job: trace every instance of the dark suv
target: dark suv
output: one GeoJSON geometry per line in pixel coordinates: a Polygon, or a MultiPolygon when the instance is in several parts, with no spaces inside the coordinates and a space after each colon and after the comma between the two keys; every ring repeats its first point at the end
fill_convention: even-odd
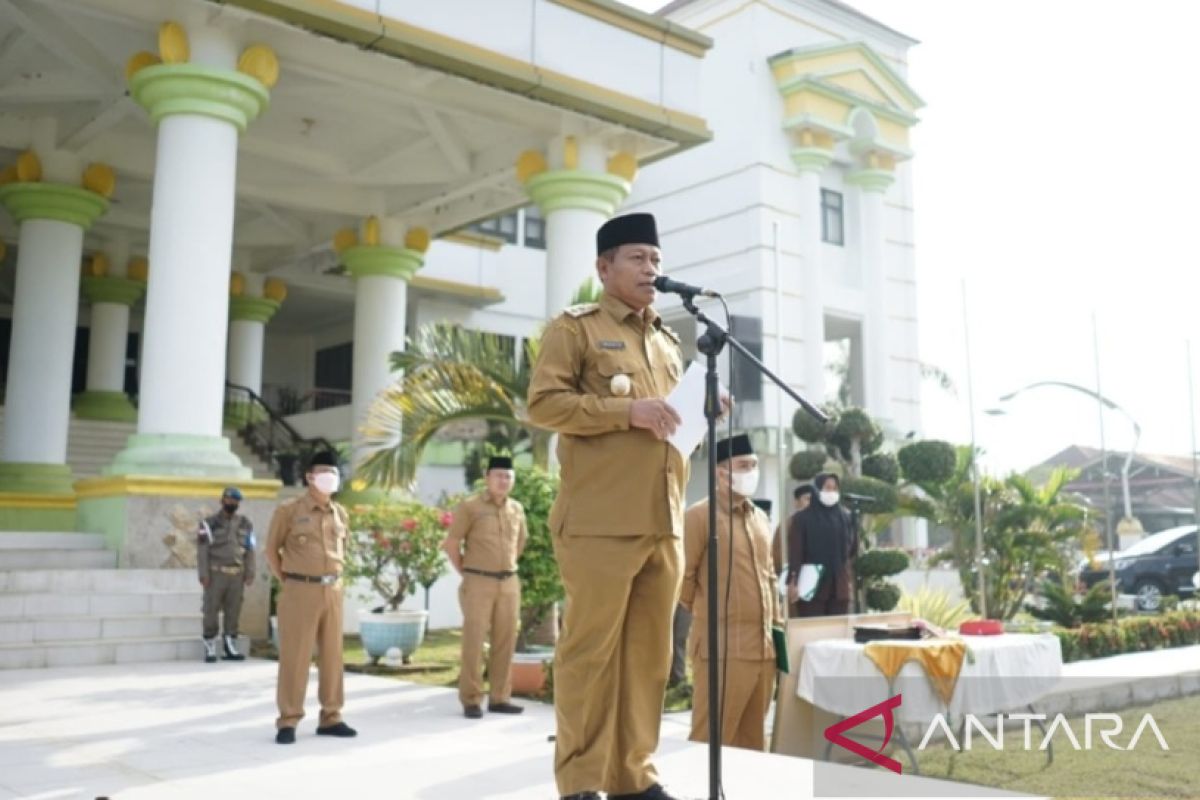
{"type": "MultiPolygon", "coordinates": [[[[1190,596],[1196,591],[1191,580],[1198,567],[1197,548],[1199,544],[1196,525],[1192,525],[1167,530],[1149,536],[1116,554],[1114,566],[1118,593],[1135,595],[1137,608],[1143,611],[1158,611],[1165,595],[1190,596]]],[[[1086,589],[1108,578],[1108,554],[1101,554],[1096,557],[1096,565],[1094,569],[1085,564],[1080,573],[1080,578],[1086,589]]]]}

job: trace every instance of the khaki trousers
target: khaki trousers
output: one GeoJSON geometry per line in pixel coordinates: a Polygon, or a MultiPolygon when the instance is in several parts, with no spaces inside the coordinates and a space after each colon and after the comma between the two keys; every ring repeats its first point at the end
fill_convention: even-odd
{"type": "Polygon", "coordinates": [[[564,624],[556,650],[554,676],[557,725],[555,771],[560,796],[592,790],[624,795],[642,792],[658,780],[651,758],[658,745],[665,689],[671,660],[672,619],[680,588],[682,552],[681,540],[670,537],[589,537],[558,534],[553,541],[566,595],[564,624]]]}
{"type": "MultiPolygon", "coordinates": [[[[772,698],[776,669],[775,660],[751,661],[732,659],[726,662],[727,674],[724,678],[724,697],[721,730],[722,745],[761,751],[765,750],[765,721],[772,698]]],[[[707,743],[710,717],[708,711],[709,692],[708,659],[695,658],[693,662],[693,677],[694,683],[692,725],[690,740],[707,743]]]]}
{"type": "Polygon", "coordinates": [[[295,727],[304,715],[304,703],[314,643],[317,647],[318,693],[321,708],[318,726],[325,727],[342,722],[341,710],[344,704],[343,643],[343,591],[341,585],[325,585],[300,582],[284,579],[278,600],[277,609],[280,651],[277,690],[278,719],[276,728],[295,727]]]}
{"type": "Polygon", "coordinates": [[[244,574],[230,575],[213,568],[210,572],[210,585],[205,588],[203,596],[203,637],[209,640],[217,636],[220,629],[218,615],[223,612],[224,634],[236,638],[238,636],[240,612],[243,600],[244,584],[244,574]]]}
{"type": "Polygon", "coordinates": [[[482,653],[485,640],[490,641],[488,672],[490,687],[489,701],[494,704],[507,702],[511,697],[511,665],[516,643],[520,602],[520,583],[516,575],[501,579],[465,573],[459,588],[459,598],[464,620],[459,688],[460,701],[464,707],[481,705],[483,695],[482,668],[482,653]]]}

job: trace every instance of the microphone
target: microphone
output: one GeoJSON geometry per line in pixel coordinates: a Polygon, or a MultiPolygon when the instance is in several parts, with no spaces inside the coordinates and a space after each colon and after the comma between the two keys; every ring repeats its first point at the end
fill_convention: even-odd
{"type": "Polygon", "coordinates": [[[852,502],[861,503],[873,503],[877,500],[875,497],[856,494],[847,492],[841,494],[842,498],[852,502]]]}
{"type": "Polygon", "coordinates": [[[673,293],[690,298],[698,295],[706,297],[719,298],[721,295],[715,291],[674,280],[664,275],[659,275],[654,279],[653,284],[657,291],[665,293],[673,293]]]}

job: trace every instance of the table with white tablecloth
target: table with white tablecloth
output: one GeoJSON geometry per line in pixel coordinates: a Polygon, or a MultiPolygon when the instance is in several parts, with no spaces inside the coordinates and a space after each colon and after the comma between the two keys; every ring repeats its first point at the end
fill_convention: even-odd
{"type": "MultiPolygon", "coordinates": [[[[804,647],[795,694],[813,705],[843,717],[853,716],[899,693],[903,702],[892,711],[897,722],[928,724],[940,714],[950,725],[970,714],[978,718],[1026,709],[1056,688],[1062,673],[1061,641],[1052,634],[1006,634],[995,636],[962,636],[966,652],[948,704],[938,695],[923,667],[916,661],[907,661],[890,681],[865,652],[867,645],[844,639],[813,641],[804,647]]],[[[930,639],[915,641],[879,641],[870,646],[911,648],[934,647],[947,641],[930,639]]]]}

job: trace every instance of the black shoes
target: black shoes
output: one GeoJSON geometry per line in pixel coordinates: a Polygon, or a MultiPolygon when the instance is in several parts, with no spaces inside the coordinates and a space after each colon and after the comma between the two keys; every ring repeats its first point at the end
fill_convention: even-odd
{"type": "Polygon", "coordinates": [[[475,705],[464,706],[464,716],[469,719],[479,719],[483,717],[483,713],[479,705],[475,705]]]}
{"type": "Polygon", "coordinates": [[[316,730],[317,735],[322,736],[331,736],[341,738],[351,738],[357,736],[357,731],[347,725],[343,721],[334,725],[322,727],[318,727],[316,730]]]}
{"type": "Polygon", "coordinates": [[[614,795],[613,793],[609,795],[609,800],[681,800],[669,794],[660,784],[656,783],[639,793],[614,795]]]}
{"type": "Polygon", "coordinates": [[[601,800],[601,795],[596,792],[588,791],[586,792],[576,793],[562,797],[561,800],[601,800]]]}
{"type": "Polygon", "coordinates": [[[520,714],[524,711],[523,707],[507,702],[501,703],[489,703],[488,710],[490,713],[513,714],[520,714]]]}
{"type": "Polygon", "coordinates": [[[238,651],[237,646],[236,638],[226,634],[223,638],[223,650],[224,648],[223,660],[240,661],[245,660],[245,656],[238,651]]]}
{"type": "Polygon", "coordinates": [[[275,740],[277,744],[293,744],[295,741],[295,727],[284,727],[278,729],[275,740]]]}

